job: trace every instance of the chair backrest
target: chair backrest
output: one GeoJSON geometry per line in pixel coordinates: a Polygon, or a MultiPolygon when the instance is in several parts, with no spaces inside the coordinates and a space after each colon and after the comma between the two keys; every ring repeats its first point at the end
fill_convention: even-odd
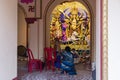
{"type": "Polygon", "coordinates": [[[50,59],[52,59],[52,57],[56,58],[55,48],[54,50],[54,48],[46,47],[45,49],[44,47],[45,57],[45,58],[50,59]]]}
{"type": "Polygon", "coordinates": [[[28,60],[34,59],[33,53],[32,53],[31,49],[28,48],[27,51],[28,56],[28,60]]]}

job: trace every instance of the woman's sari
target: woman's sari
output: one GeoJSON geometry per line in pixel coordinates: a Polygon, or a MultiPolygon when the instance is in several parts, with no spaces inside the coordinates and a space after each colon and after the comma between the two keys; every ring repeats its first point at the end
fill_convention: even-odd
{"type": "Polygon", "coordinates": [[[61,68],[62,70],[66,72],[70,75],[75,75],[76,73],[76,71],[74,65],[74,60],[73,56],[71,52],[66,52],[65,50],[62,54],[61,68]]]}

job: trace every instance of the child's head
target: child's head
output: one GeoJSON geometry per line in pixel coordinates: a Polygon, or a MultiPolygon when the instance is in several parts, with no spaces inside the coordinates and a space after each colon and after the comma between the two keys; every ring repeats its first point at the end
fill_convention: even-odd
{"type": "Polygon", "coordinates": [[[75,48],[72,48],[72,51],[75,51],[75,48]]]}
{"type": "Polygon", "coordinates": [[[59,38],[56,37],[54,40],[59,42],[59,38]]]}

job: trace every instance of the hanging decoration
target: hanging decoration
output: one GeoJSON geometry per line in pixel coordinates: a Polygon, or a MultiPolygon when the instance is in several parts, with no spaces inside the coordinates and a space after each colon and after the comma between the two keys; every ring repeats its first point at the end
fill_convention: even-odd
{"type": "Polygon", "coordinates": [[[22,7],[27,15],[27,18],[34,18],[41,19],[42,17],[42,0],[18,0],[19,5],[22,7]]]}
{"type": "Polygon", "coordinates": [[[19,2],[28,4],[33,2],[33,0],[22,0],[19,2]]]}

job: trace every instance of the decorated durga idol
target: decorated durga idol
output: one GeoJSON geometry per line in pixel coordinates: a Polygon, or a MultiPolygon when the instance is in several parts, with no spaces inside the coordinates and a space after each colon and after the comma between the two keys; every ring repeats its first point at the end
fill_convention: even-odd
{"type": "Polygon", "coordinates": [[[53,35],[50,37],[52,42],[56,37],[60,39],[58,40],[60,40],[62,44],[69,43],[74,44],[85,45],[89,45],[90,39],[86,38],[90,35],[90,22],[89,13],[85,7],[79,3],[77,2],[68,2],[61,4],[57,6],[56,7],[53,11],[52,14],[52,18],[50,28],[50,35],[53,35]]]}

